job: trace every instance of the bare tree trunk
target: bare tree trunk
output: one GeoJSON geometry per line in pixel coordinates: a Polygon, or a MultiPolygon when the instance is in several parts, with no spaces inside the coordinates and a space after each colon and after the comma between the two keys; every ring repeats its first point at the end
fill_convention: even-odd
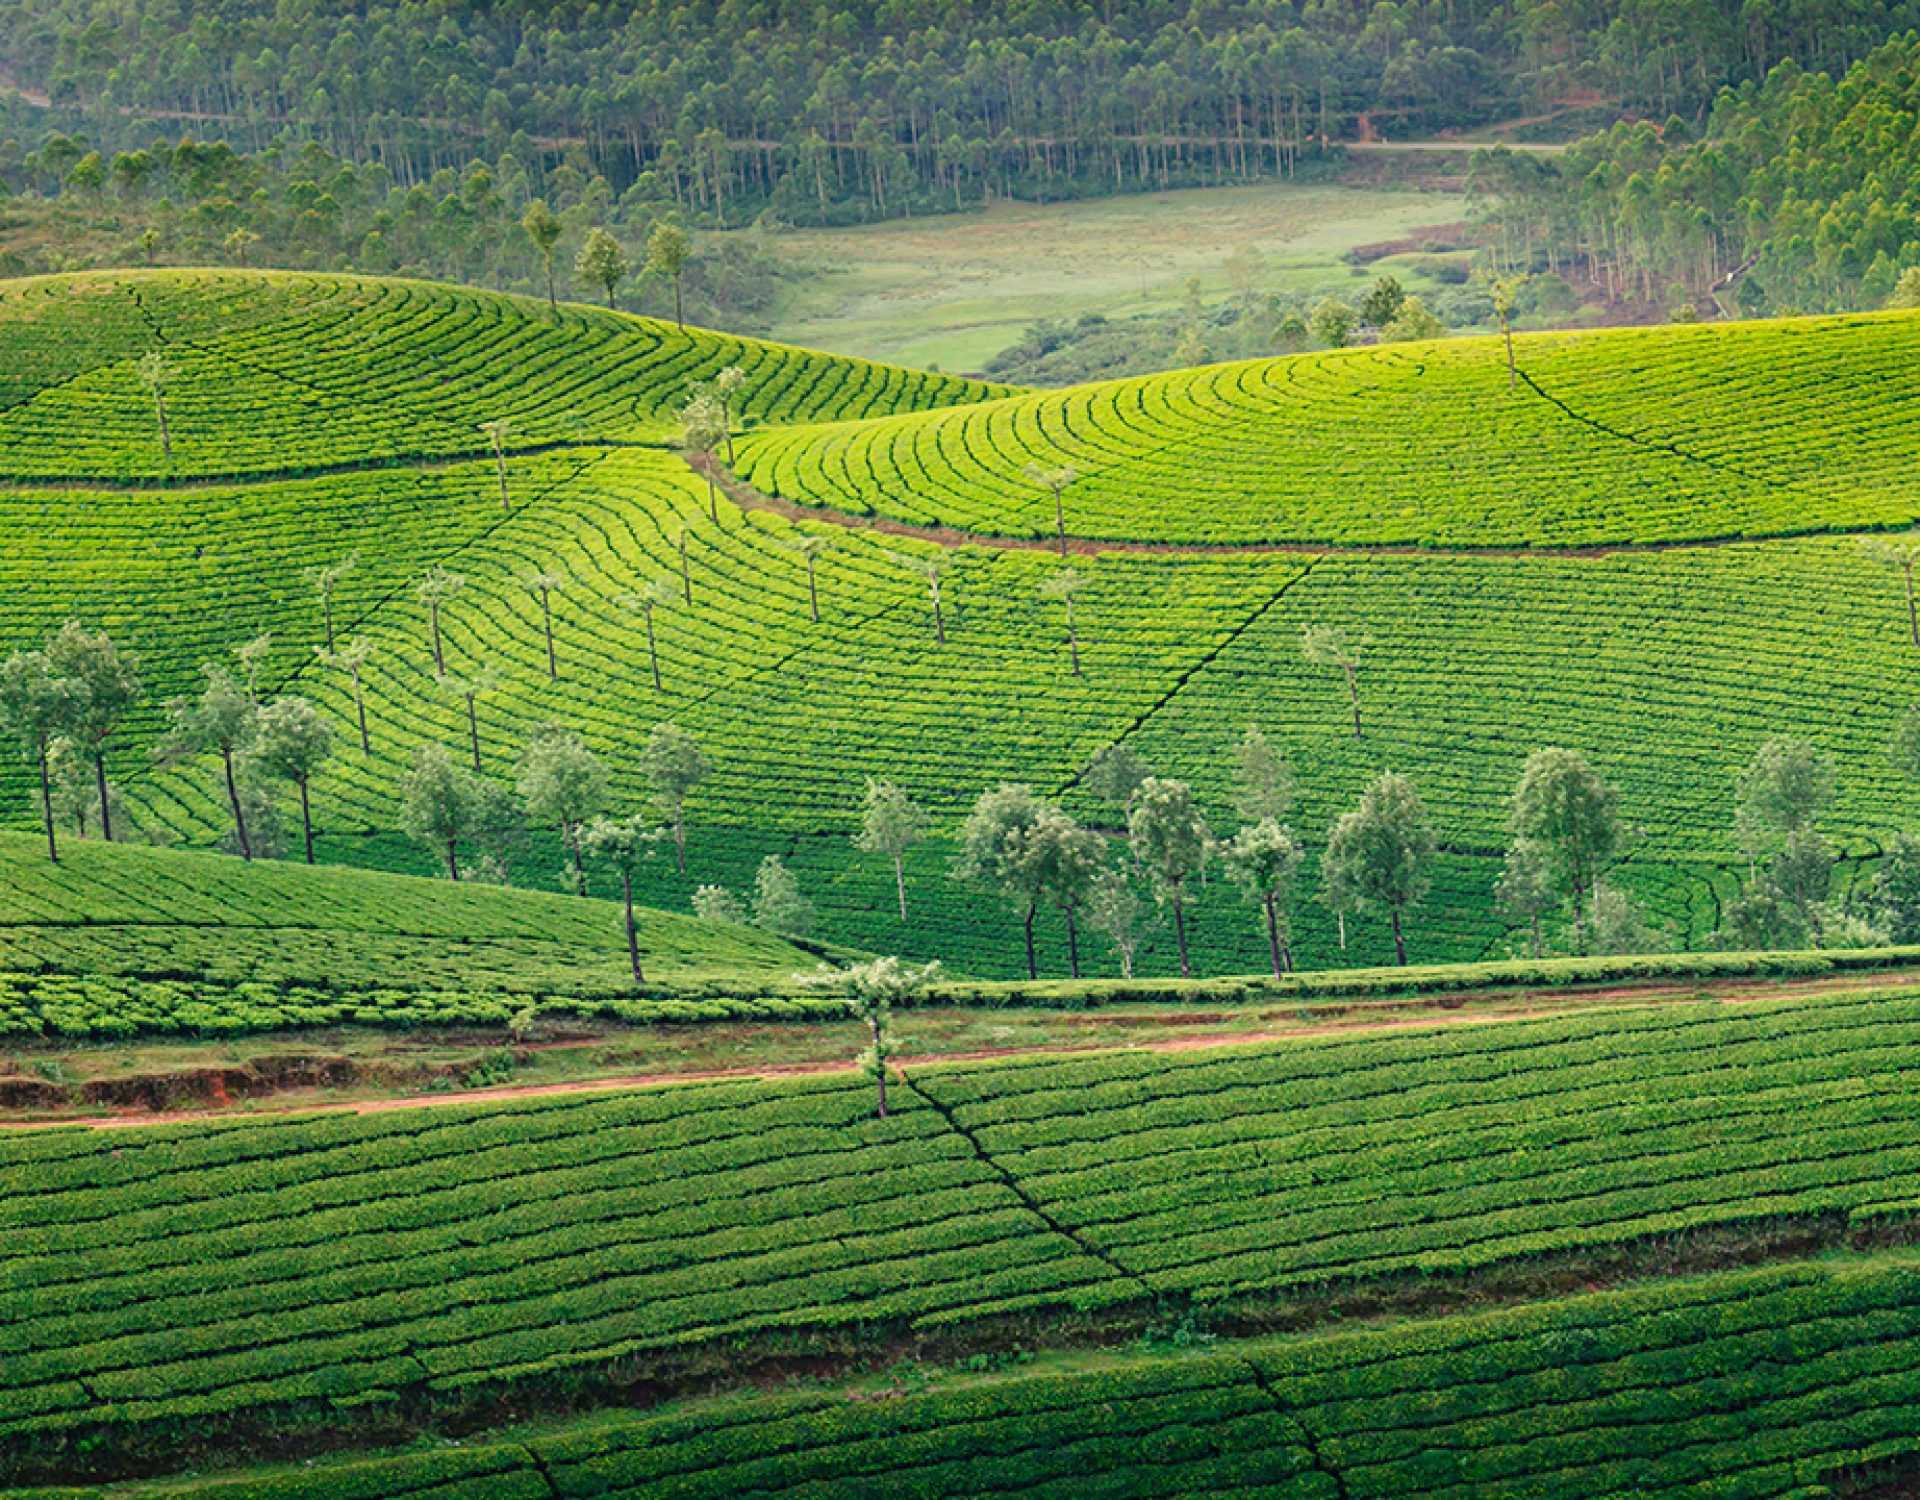
{"type": "Polygon", "coordinates": [[[511,509],[508,487],[507,467],[503,449],[496,444],[496,457],[500,495],[504,512],[511,514],[511,509]]]}
{"type": "Polygon", "coordinates": [[[163,449],[163,457],[170,462],[171,455],[170,431],[163,397],[156,393],[155,400],[159,431],[163,449]]]}
{"type": "Polygon", "coordinates": [[[652,676],[656,692],[664,690],[658,661],[652,614],[652,609],[648,608],[646,612],[646,624],[652,676]]]}
{"type": "Polygon", "coordinates": [[[879,1015],[876,1011],[869,1015],[870,1034],[875,1062],[875,1076],[877,1088],[877,1116],[886,1119],[888,1112],[885,1061],[881,1048],[881,1023],[879,1015]]]}
{"type": "Polygon", "coordinates": [[[1182,979],[1190,978],[1190,968],[1187,935],[1184,917],[1184,902],[1180,894],[1176,891],[1173,902],[1182,979]]]}
{"type": "Polygon", "coordinates": [[[59,860],[55,823],[51,802],[50,777],[47,748],[43,742],[39,756],[39,768],[45,830],[50,861],[57,864],[59,860]]]}
{"type": "Polygon", "coordinates": [[[1391,915],[1392,929],[1396,947],[1396,953],[1398,964],[1403,967],[1407,964],[1405,945],[1403,937],[1401,917],[1398,908],[1394,908],[1391,915]]]}
{"type": "Polygon", "coordinates": [[[95,755],[97,793],[100,805],[100,815],[103,840],[110,843],[113,839],[108,782],[105,768],[104,749],[98,749],[95,755]]]}
{"type": "Polygon", "coordinates": [[[1914,577],[1914,564],[1910,561],[1903,566],[1910,625],[1910,636],[1913,645],[1920,647],[1920,612],[1916,612],[1914,577]]]}
{"type": "Polygon", "coordinates": [[[632,895],[631,872],[623,867],[622,880],[626,936],[632,974],[636,984],[645,984],[637,938],[637,926],[632,895]]]}
{"type": "Polygon", "coordinates": [[[1024,920],[1025,951],[1030,980],[1037,980],[1037,963],[1033,932],[1035,913],[1035,906],[1030,902],[1026,909],[1024,920]]]}
{"type": "Polygon", "coordinates": [[[1267,921],[1271,962],[1275,978],[1284,978],[1284,972],[1278,926],[1276,902],[1272,895],[1268,894],[1264,899],[1267,921]]]}
{"type": "Polygon", "coordinates": [[[430,619],[432,645],[436,674],[445,675],[439,619],[439,605],[435,603],[430,605],[430,619]]]}
{"type": "Polygon", "coordinates": [[[936,630],[936,639],[938,644],[945,645],[944,625],[941,598],[937,580],[930,585],[936,630]]]}
{"type": "Polygon", "coordinates": [[[1509,385],[1510,391],[1517,388],[1517,370],[1514,353],[1512,332],[1510,320],[1502,320],[1506,354],[1509,367],[1509,385]]]}
{"type": "Polygon", "coordinates": [[[468,692],[465,697],[469,727],[472,764],[475,773],[479,775],[482,771],[481,751],[477,727],[477,713],[474,693],[468,692]]]}
{"type": "Polygon", "coordinates": [[[1346,915],[1343,910],[1337,914],[1339,948],[1344,952],[1347,948],[1346,915]]]}
{"type": "Polygon", "coordinates": [[[222,748],[222,754],[225,771],[225,778],[236,827],[236,833],[243,859],[251,861],[250,842],[236,780],[231,748],[222,748]]]}
{"type": "Polygon", "coordinates": [[[550,310],[557,320],[557,297],[552,259],[550,255],[546,260],[546,275],[549,291],[550,310]]]}
{"type": "Polygon", "coordinates": [[[674,279],[676,318],[676,324],[684,332],[683,293],[682,276],[676,275],[674,279]]]}
{"type": "Polygon", "coordinates": [[[352,673],[355,703],[362,754],[370,753],[370,744],[364,700],[362,680],[359,668],[355,666],[352,673]]]}
{"type": "Polygon", "coordinates": [[[1067,556],[1067,542],[1064,523],[1062,488],[1057,485],[1052,488],[1056,506],[1056,526],[1059,555],[1064,560],[1067,556]]]}
{"type": "Polygon", "coordinates": [[[903,862],[902,856],[896,853],[893,857],[896,874],[896,882],[900,917],[903,922],[907,920],[907,910],[904,881],[903,862]]]}
{"type": "Polygon", "coordinates": [[[1068,598],[1067,603],[1067,624],[1072,672],[1076,677],[1082,675],[1081,663],[1079,658],[1072,600],[1068,598]]]}
{"type": "Polygon", "coordinates": [[[550,681],[557,681],[557,666],[552,618],[550,604],[550,591],[542,589],[541,596],[547,662],[550,681]]]}
{"type": "Polygon", "coordinates": [[[457,862],[457,845],[455,839],[449,838],[446,842],[446,860],[449,877],[453,882],[458,883],[460,879],[459,868],[457,862]]]}
{"type": "Polygon", "coordinates": [[[812,623],[817,625],[820,621],[820,615],[817,592],[816,571],[816,559],[810,552],[807,557],[808,582],[812,623]]]}
{"type": "Polygon", "coordinates": [[[582,854],[578,833],[572,824],[563,824],[563,838],[571,858],[575,880],[576,894],[584,897],[587,893],[587,887],[582,854]]]}
{"type": "Polygon", "coordinates": [[[1077,980],[1081,977],[1081,973],[1077,947],[1077,922],[1074,908],[1070,906],[1065,909],[1069,943],[1070,971],[1073,978],[1077,980]]]}
{"type": "Polygon", "coordinates": [[[311,865],[316,864],[314,845],[314,839],[310,805],[309,778],[302,777],[297,783],[300,794],[306,862],[311,865]]]}
{"type": "Polygon", "coordinates": [[[714,474],[714,456],[708,453],[704,467],[709,497],[710,518],[718,525],[719,519],[717,509],[717,498],[714,474]]]}
{"type": "Polygon", "coordinates": [[[1354,731],[1356,739],[1363,738],[1355,670],[1350,664],[1344,668],[1346,674],[1354,723],[1354,731]]]}
{"type": "Polygon", "coordinates": [[[335,649],[335,639],[332,615],[330,594],[323,596],[323,613],[326,647],[328,652],[332,653],[335,649]]]}
{"type": "Polygon", "coordinates": [[[684,526],[679,533],[678,546],[683,584],[683,594],[684,602],[690,605],[692,600],[688,554],[688,539],[684,526]]]}

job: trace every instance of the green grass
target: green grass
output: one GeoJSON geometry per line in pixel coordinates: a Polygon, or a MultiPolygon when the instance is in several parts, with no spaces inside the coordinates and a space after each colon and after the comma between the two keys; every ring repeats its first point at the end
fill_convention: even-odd
{"type": "MultiPolygon", "coordinates": [[[[775,321],[773,338],[875,358],[952,370],[979,370],[1035,321],[1096,314],[1111,318],[1178,311],[1185,303],[1188,278],[1197,277],[1208,302],[1230,293],[1223,262],[1240,245],[1256,249],[1266,264],[1258,290],[1309,302],[1330,291],[1352,298],[1365,286],[1343,256],[1356,246],[1390,240],[1467,217],[1465,199],[1456,194],[1378,191],[1321,183],[1201,189],[1047,205],[999,201],[978,212],[836,230],[802,230],[764,238],[766,248],[801,274],[775,321]]],[[[1387,267],[1423,296],[1433,289],[1416,267],[1396,262],[1387,267]]]]}
{"type": "Polygon", "coordinates": [[[1772,536],[1910,525],[1920,514],[1912,477],[1920,444],[1902,418],[1897,374],[1920,354],[1920,317],[1902,313],[1789,321],[1516,336],[1522,383],[1510,392],[1502,342],[1485,337],[1301,355],[1148,376],[949,410],[763,433],[743,446],[740,469],[758,488],[797,501],[1000,535],[1047,536],[1054,530],[1053,497],[1023,476],[1026,464],[1073,465],[1081,476],[1064,494],[1068,529],[1081,537],[1193,543],[1562,547],[1772,536]]]}
{"type": "Polygon", "coordinates": [[[199,1446],[232,1427],[455,1406],[485,1393],[576,1381],[617,1361],[622,1380],[664,1379],[763,1349],[805,1356],[870,1349],[877,1332],[962,1339],[997,1317],[1045,1320],[1191,1302],[1257,1317],[1321,1298],[1611,1255],[1693,1234],[1762,1234],[1815,1221],[1865,1232],[1906,1222],[1920,1193],[1920,1153],[1912,1146],[1920,994],[1892,989],[1726,1006],[1681,1006],[1157,1055],[1129,1053],[917,1070],[883,1121],[859,1078],[688,1086],[615,1096],[85,1132],[46,1129],[0,1137],[0,1161],[16,1187],[0,1210],[0,1431],[13,1479],[105,1445],[110,1464],[199,1446]]]}

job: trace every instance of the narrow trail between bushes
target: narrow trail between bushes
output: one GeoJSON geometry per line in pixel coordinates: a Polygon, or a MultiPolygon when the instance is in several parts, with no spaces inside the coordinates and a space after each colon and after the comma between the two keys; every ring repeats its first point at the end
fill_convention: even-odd
{"type": "MultiPolygon", "coordinates": [[[[1920,971],[1888,970],[1771,981],[1744,977],[1688,983],[1668,982],[1505,992],[1495,989],[1382,1001],[1326,1002],[1324,1016],[1277,1023],[1269,1010],[1250,1017],[1268,1023],[1241,1030],[1120,1039],[1091,1036],[1084,1042],[1056,1042],[897,1056],[892,1063],[900,1082],[911,1089],[913,1072],[965,1063],[1119,1052],[1169,1053],[1366,1033],[1525,1022],[1592,1009],[1655,1009],[1680,1004],[1727,1004],[1920,983],[1920,971]],[[1498,1010],[1468,1011],[1462,1007],[1476,1001],[1499,1006],[1498,1010]]],[[[103,1129],[331,1113],[362,1114],[664,1087],[857,1073],[857,1062],[851,1058],[788,1064],[755,1064],[730,1068],[630,1073],[538,1084],[502,1085],[455,1092],[339,1101],[320,1100],[251,1109],[202,1109],[0,1119],[0,1130],[80,1128],[103,1129]]],[[[1090,1027],[1141,1021],[1135,1012],[1105,1020],[1098,1016],[1064,1018],[1090,1027]]],[[[1192,1025],[1173,1016],[1162,1024],[1192,1025]]]]}

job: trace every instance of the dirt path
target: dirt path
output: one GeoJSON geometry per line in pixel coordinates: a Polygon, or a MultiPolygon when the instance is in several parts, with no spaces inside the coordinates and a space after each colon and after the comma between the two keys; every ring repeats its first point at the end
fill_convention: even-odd
{"type": "MultiPolygon", "coordinates": [[[[904,1078],[910,1070],[1006,1058],[1130,1051],[1165,1053],[1368,1032],[1514,1023],[1591,1008],[1648,1009],[1683,1003],[1737,1003],[1920,982],[1915,970],[1865,971],[1781,981],[1750,978],[1525,992],[1461,992],[1446,998],[1459,1004],[1516,1002],[1509,1008],[1480,1012],[1440,1007],[1434,997],[1379,1003],[1380,1012],[1360,1019],[1338,1016],[1223,1032],[1200,1032],[1127,1039],[1090,1037],[1086,1042],[1048,1043],[896,1057],[894,1067],[904,1078]]],[[[252,1111],[196,1110],[0,1120],[0,1130],[74,1127],[96,1129],[325,1113],[373,1114],[408,1109],[717,1082],[748,1081],[857,1072],[851,1058],[792,1064],[761,1064],[722,1069],[647,1072],[542,1084],[508,1085],[441,1094],[295,1104],[252,1111]]],[[[1072,1018],[1089,1027],[1140,1021],[1138,1015],[1072,1018]]],[[[1373,1003],[1359,1000],[1355,1008],[1370,1009],[1373,1003]]]]}

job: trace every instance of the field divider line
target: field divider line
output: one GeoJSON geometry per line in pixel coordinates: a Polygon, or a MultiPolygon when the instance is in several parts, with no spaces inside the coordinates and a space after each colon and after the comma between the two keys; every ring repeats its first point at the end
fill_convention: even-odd
{"type": "Polygon", "coordinates": [[[902,1086],[933,1109],[953,1132],[966,1142],[977,1158],[1011,1191],[1024,1207],[1052,1233],[1087,1256],[1105,1265],[1125,1283],[1133,1287],[1147,1300],[1156,1300],[1159,1294],[1146,1280],[1101,1248],[1084,1240],[1054,1217],[1027,1189],[1014,1174],[980,1143],[978,1139],[941,1100],[910,1077],[903,1066],[896,1065],[895,1074],[902,1086]]]}
{"type": "Polygon", "coordinates": [[[544,1456],[536,1445],[532,1443],[516,1445],[518,1450],[524,1453],[530,1465],[547,1487],[554,1500],[565,1500],[565,1493],[551,1471],[544,1456]]]}
{"type": "Polygon", "coordinates": [[[1298,1432],[1313,1469],[1324,1475],[1332,1484],[1337,1500],[1351,1500],[1344,1474],[1324,1457],[1317,1436],[1294,1406],[1270,1381],[1266,1374],[1255,1361],[1237,1353],[1235,1357],[1247,1370],[1258,1389],[1267,1397],[1282,1420],[1298,1432]]]}

